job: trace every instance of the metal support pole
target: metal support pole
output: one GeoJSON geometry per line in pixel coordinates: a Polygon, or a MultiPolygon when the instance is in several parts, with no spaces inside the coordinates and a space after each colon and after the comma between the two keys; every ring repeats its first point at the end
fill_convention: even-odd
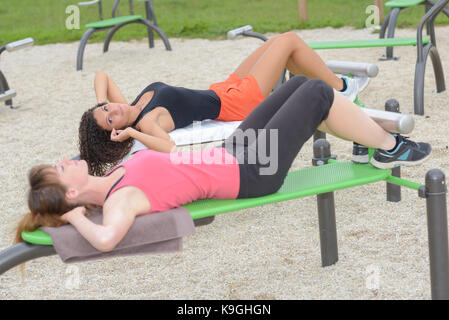
{"type": "MultiPolygon", "coordinates": [[[[146,19],[156,26],[157,26],[157,24],[153,9],[152,8],[152,1],[146,1],[145,3],[146,19]]],[[[149,27],[147,28],[148,33],[149,47],[152,48],[154,47],[154,36],[153,29],[149,27]]]]}
{"type": "Polygon", "coordinates": [[[437,169],[432,169],[427,172],[425,179],[425,187],[420,187],[420,196],[426,197],[429,253],[431,288],[432,299],[437,300],[449,300],[449,264],[448,241],[447,204],[447,199],[446,195],[447,191],[445,176],[441,170],[437,169]]]}
{"type": "MultiPolygon", "coordinates": [[[[387,38],[394,38],[395,30],[398,16],[401,10],[400,8],[394,8],[390,11],[389,18],[387,34],[387,38]]],[[[386,50],[386,54],[385,58],[380,60],[397,60],[398,58],[393,56],[393,47],[387,47],[386,50]]]]}
{"type": "Polygon", "coordinates": [[[314,142],[320,139],[326,139],[326,133],[318,130],[316,130],[313,136],[313,142],[314,142]]]}
{"type": "MultiPolygon", "coordinates": [[[[401,201],[401,187],[398,185],[392,184],[387,182],[386,186],[387,200],[388,201],[393,202],[397,202],[401,201]]],[[[400,113],[400,107],[398,101],[394,99],[390,99],[386,101],[385,106],[385,110],[387,111],[400,113]]],[[[391,170],[392,172],[392,176],[394,176],[400,178],[401,176],[401,171],[400,167],[396,167],[391,170]]]]}
{"type": "MultiPolygon", "coordinates": [[[[10,89],[7,81],[5,76],[4,75],[0,69],[0,94],[4,93],[10,89]]],[[[13,108],[12,103],[12,99],[9,99],[5,101],[5,104],[13,108]]]]}
{"type": "Polygon", "coordinates": [[[300,23],[304,23],[308,21],[308,15],[307,4],[307,0],[298,0],[298,7],[299,21],[300,23]]]}
{"type": "MultiPolygon", "coordinates": [[[[319,225],[322,267],[325,267],[334,264],[338,261],[338,249],[335,210],[334,197],[333,191],[328,193],[318,194],[317,198],[319,225]]],[[[313,144],[314,153],[313,166],[326,165],[328,161],[331,158],[330,145],[328,141],[324,139],[319,139],[313,144]]]]}

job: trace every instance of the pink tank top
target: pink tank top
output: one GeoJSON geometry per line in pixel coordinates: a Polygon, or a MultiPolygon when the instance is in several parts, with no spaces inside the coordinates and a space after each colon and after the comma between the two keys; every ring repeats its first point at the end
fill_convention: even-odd
{"type": "Polygon", "coordinates": [[[240,182],[238,161],[223,148],[208,148],[200,151],[190,152],[163,153],[151,150],[143,150],[138,152],[130,159],[113,169],[109,174],[119,167],[125,167],[125,173],[110,190],[106,198],[119,189],[126,186],[135,186],[145,193],[151,205],[151,209],[148,213],[167,210],[201,199],[209,198],[226,199],[234,199],[238,196],[240,182]]]}

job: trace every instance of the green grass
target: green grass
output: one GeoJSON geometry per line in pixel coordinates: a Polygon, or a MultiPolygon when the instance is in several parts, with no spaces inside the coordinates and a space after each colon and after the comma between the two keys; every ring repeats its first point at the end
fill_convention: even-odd
{"type": "MultiPolygon", "coordinates": [[[[299,24],[297,0],[154,0],[154,7],[159,25],[168,37],[196,37],[213,39],[224,37],[228,30],[247,24],[252,25],[255,31],[263,33],[268,32],[282,32],[294,29],[317,28],[329,26],[338,28],[347,25],[351,25],[357,28],[363,28],[368,15],[364,12],[367,6],[373,4],[373,0],[308,0],[309,22],[299,24]]],[[[33,37],[36,44],[79,41],[85,30],[84,24],[99,20],[97,5],[86,7],[80,7],[80,30],[68,30],[65,26],[65,22],[68,16],[65,12],[67,5],[76,5],[78,1],[68,0],[3,0],[0,5],[0,44],[5,43],[26,37],[33,37]]],[[[114,37],[114,40],[140,39],[146,37],[145,26],[136,23],[120,29],[114,37]]],[[[424,13],[424,6],[420,6],[401,12],[398,22],[398,27],[416,26],[424,13]]],[[[103,0],[103,11],[105,19],[110,17],[114,0],[103,0]]],[[[134,1],[135,14],[140,14],[144,16],[144,2],[134,1]]],[[[121,15],[129,14],[128,1],[122,0],[119,8],[121,15]]],[[[90,41],[103,41],[106,32],[101,32],[93,35],[90,41]]],[[[439,15],[437,23],[448,24],[449,20],[445,15],[439,15]]],[[[389,12],[386,7],[385,13],[389,12]]]]}

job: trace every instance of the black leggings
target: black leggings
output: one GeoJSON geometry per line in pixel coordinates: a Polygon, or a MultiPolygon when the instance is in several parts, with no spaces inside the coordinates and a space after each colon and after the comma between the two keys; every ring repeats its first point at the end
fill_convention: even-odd
{"type": "Polygon", "coordinates": [[[321,122],[327,118],[331,106],[334,100],[334,93],[331,87],[319,79],[308,79],[303,76],[295,76],[280,87],[268,97],[250,113],[231,136],[226,139],[223,145],[228,151],[235,156],[239,164],[240,172],[240,186],[238,198],[258,197],[276,192],[281,187],[294,159],[303,145],[314,133],[321,122]],[[274,162],[270,160],[271,156],[275,156],[274,162]]]}

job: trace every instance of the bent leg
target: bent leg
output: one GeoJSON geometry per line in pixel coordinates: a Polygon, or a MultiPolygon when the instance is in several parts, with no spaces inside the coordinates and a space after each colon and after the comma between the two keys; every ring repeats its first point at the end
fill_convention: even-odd
{"type": "Polygon", "coordinates": [[[233,73],[240,77],[241,78],[243,78],[248,75],[250,71],[257,62],[258,60],[263,54],[271,45],[275,39],[276,39],[281,35],[277,35],[272,37],[266,41],[265,41],[263,45],[262,45],[243,60],[233,73]]]}
{"type": "MultiPolygon", "coordinates": [[[[246,185],[239,197],[254,197],[269,194],[275,192],[281,187],[291,165],[303,145],[313,134],[318,129],[327,129],[339,137],[358,142],[371,147],[388,150],[395,146],[395,138],[381,127],[358,107],[343,96],[336,92],[329,86],[319,79],[313,79],[306,82],[291,94],[281,107],[266,124],[263,133],[259,133],[257,141],[247,146],[244,163],[246,175],[245,180],[246,185]],[[250,154],[257,155],[257,163],[251,165],[248,161],[250,154]],[[274,133],[276,139],[271,139],[274,133]],[[261,152],[261,147],[266,149],[261,152]]],[[[242,164],[240,158],[238,164],[242,164]]]]}
{"type": "Polygon", "coordinates": [[[257,54],[254,55],[251,60],[252,66],[250,67],[249,61],[244,68],[249,69],[248,73],[254,76],[258,83],[263,95],[268,96],[286,66],[293,74],[301,74],[311,78],[319,78],[337,90],[341,90],[343,86],[342,80],[331,71],[317,53],[306,44],[302,39],[292,32],[288,32],[272,39],[271,43],[266,43],[257,54]]]}
{"type": "Polygon", "coordinates": [[[335,97],[327,119],[317,128],[320,130],[326,132],[346,140],[354,141],[365,146],[387,150],[392,149],[395,145],[395,138],[381,127],[355,104],[336,91],[335,93],[335,97]]]}
{"type": "Polygon", "coordinates": [[[257,135],[257,129],[261,129],[265,127],[268,122],[273,116],[282,106],[289,97],[301,86],[309,80],[304,76],[295,76],[281,86],[255,108],[242,122],[237,129],[232,135],[227,138],[227,141],[233,141],[234,137],[249,129],[254,129],[257,135]]]}
{"type": "Polygon", "coordinates": [[[333,101],[334,90],[320,79],[313,79],[307,81],[294,91],[271,118],[259,133],[257,140],[247,146],[243,155],[237,152],[237,159],[240,165],[244,167],[241,171],[245,175],[241,180],[241,190],[239,194],[239,198],[263,196],[277,191],[282,185],[289,169],[302,146],[313,134],[321,122],[325,120],[333,101]],[[256,157],[256,163],[250,163],[256,157]]]}

